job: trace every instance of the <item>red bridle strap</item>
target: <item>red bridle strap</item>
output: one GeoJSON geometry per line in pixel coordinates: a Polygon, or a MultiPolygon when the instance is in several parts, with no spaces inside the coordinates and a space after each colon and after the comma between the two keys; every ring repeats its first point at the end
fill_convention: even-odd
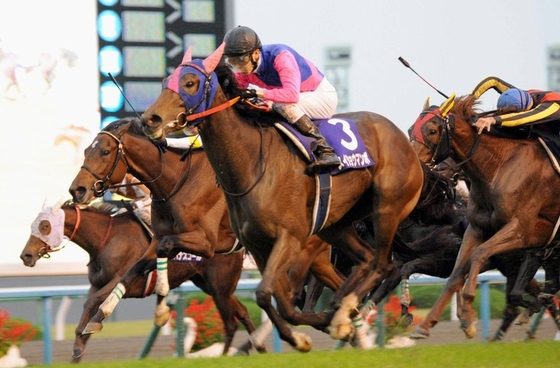
{"type": "Polygon", "coordinates": [[[241,96],[238,96],[222,104],[202,112],[195,114],[194,114],[187,116],[187,121],[191,121],[199,119],[210,115],[230,107],[232,106],[239,101],[240,97],[241,96]]]}
{"type": "Polygon", "coordinates": [[[75,223],[74,229],[69,239],[71,242],[76,233],[80,225],[81,219],[81,214],[80,210],[79,205],[75,205],[75,208],[77,216],[76,225],[75,223]]]}

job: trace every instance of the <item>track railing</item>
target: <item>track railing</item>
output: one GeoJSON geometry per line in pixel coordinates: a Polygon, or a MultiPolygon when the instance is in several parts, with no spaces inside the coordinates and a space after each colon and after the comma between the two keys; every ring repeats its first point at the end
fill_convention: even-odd
{"type": "MultiPolygon", "coordinates": [[[[52,364],[52,342],[51,329],[53,325],[52,317],[53,313],[52,302],[52,298],[73,297],[86,297],[90,286],[88,285],[77,285],[75,286],[58,286],[36,287],[8,288],[0,288],[0,300],[23,300],[36,299],[42,302],[43,317],[42,321],[43,329],[43,356],[44,364],[48,365],[52,364]]],[[[478,280],[480,287],[480,296],[481,300],[480,309],[480,319],[482,326],[482,340],[487,342],[490,332],[490,300],[489,285],[494,284],[505,283],[505,277],[496,271],[491,271],[479,275],[478,280]]],[[[415,276],[410,279],[410,285],[416,285],[444,284],[447,280],[439,278],[423,275],[415,276]]],[[[260,282],[260,279],[245,279],[239,281],[236,291],[254,291],[260,282]]],[[[201,290],[189,281],[184,283],[173,291],[177,293],[187,293],[201,290]]],[[[278,340],[278,334],[275,332],[274,337],[275,341],[274,346],[275,351],[279,352],[281,345],[278,340]]],[[[544,271],[540,270],[535,277],[540,282],[544,281],[544,271]]]]}

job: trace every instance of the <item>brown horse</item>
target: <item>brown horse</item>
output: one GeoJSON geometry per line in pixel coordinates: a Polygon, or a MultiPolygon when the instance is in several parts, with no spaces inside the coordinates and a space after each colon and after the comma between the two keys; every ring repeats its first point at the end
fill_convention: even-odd
{"type": "Polygon", "coordinates": [[[291,304],[282,303],[290,292],[287,273],[298,258],[312,229],[312,216],[317,189],[315,178],[306,174],[305,169],[308,164],[298,148],[277,129],[267,125],[266,120],[278,120],[274,114],[262,114],[244,110],[240,104],[228,108],[238,100],[240,93],[232,71],[224,65],[217,67],[223,54],[223,44],[205,60],[191,60],[190,49],[185,55],[182,63],[167,81],[167,85],[153,105],[147,109],[142,118],[146,133],[157,142],[171,132],[183,128],[186,124],[197,125],[218,182],[225,193],[232,227],[240,240],[254,256],[262,275],[262,281],[256,290],[257,302],[266,312],[277,329],[281,338],[300,351],[308,351],[311,347],[308,335],[292,333],[287,323],[327,327],[331,323],[330,333],[333,338],[345,338],[351,331],[351,316],[355,315],[357,305],[370,291],[380,284],[391,266],[391,245],[398,225],[411,211],[418,201],[423,181],[420,163],[405,134],[389,120],[373,112],[359,112],[337,115],[329,122],[340,127],[340,140],[348,142],[355,141],[356,136],[349,128],[348,118],[354,122],[365,146],[365,150],[375,164],[369,167],[345,171],[332,177],[329,213],[322,229],[317,233],[320,238],[344,251],[354,260],[356,266],[341,288],[333,296],[333,306],[339,311],[334,317],[328,312],[306,314],[296,312],[291,304]],[[374,249],[357,235],[352,222],[370,216],[374,226],[374,249]],[[277,299],[278,309],[274,308],[271,302],[272,295],[277,299]]]}
{"type": "Polygon", "coordinates": [[[449,156],[459,163],[471,180],[471,188],[467,211],[469,225],[465,233],[457,262],[443,292],[421,325],[417,326],[414,336],[424,338],[429,336],[429,330],[437,323],[443,309],[453,294],[462,289],[462,307],[458,310],[461,326],[467,337],[473,337],[476,331],[474,325],[475,313],[472,307],[477,283],[477,277],[484,263],[492,256],[515,250],[536,250],[557,245],[555,226],[560,213],[560,199],[554,192],[560,184],[560,176],[553,168],[545,151],[536,139],[507,139],[489,134],[478,135],[470,124],[477,119],[476,102],[473,96],[458,98],[452,96],[439,107],[425,105],[424,110],[409,132],[411,141],[421,160],[435,164],[449,156]]]}
{"type": "MultiPolygon", "coordinates": [[[[223,192],[216,186],[212,169],[203,150],[199,149],[188,151],[159,147],[155,145],[143,134],[139,120],[134,118],[115,121],[102,130],[86,150],[84,164],[69,189],[76,201],[87,202],[95,195],[101,195],[107,188],[120,184],[126,171],[131,173],[150,189],[152,194],[152,223],[155,236],[145,256],[127,272],[119,286],[123,288],[145,273],[145,261],[158,259],[158,270],[179,250],[209,258],[216,254],[232,252],[236,239],[229,224],[223,192]],[[180,158],[185,154],[185,162],[180,158]]],[[[314,236],[306,244],[305,255],[292,270],[295,287],[300,287],[305,274],[311,263],[311,269],[329,288],[336,290],[344,281],[329,262],[329,245],[314,236]]],[[[158,296],[158,306],[156,310],[156,325],[163,325],[170,316],[165,300],[169,286],[165,284],[165,273],[160,271],[163,287],[155,289],[158,296]]],[[[100,322],[110,314],[118,302],[116,295],[112,294],[86,328],[85,333],[92,333],[101,330],[100,322]]]]}
{"type": "MultiPolygon", "coordinates": [[[[75,331],[75,338],[72,361],[78,363],[84,352],[90,334],[82,334],[88,322],[120,281],[123,274],[141,258],[150,245],[151,237],[132,213],[126,213],[112,217],[107,213],[92,207],[67,204],[61,207],[57,206],[44,208],[32,225],[32,232],[20,256],[26,266],[33,267],[39,259],[60,248],[65,243],[63,236],[77,244],[89,254],[88,277],[91,285],[86,302],[83,307],[83,312],[75,331]]],[[[217,255],[213,258],[187,262],[169,262],[169,282],[171,287],[176,287],[189,279],[206,293],[212,296],[223,318],[227,336],[225,340],[231,342],[237,324],[236,317],[250,330],[252,326],[250,318],[245,308],[233,295],[240,275],[243,258],[241,252],[229,256],[217,255]]],[[[143,298],[152,294],[156,273],[149,272],[141,275],[127,286],[124,298],[143,298]]],[[[155,259],[146,262],[146,269],[155,270],[155,259]]]]}

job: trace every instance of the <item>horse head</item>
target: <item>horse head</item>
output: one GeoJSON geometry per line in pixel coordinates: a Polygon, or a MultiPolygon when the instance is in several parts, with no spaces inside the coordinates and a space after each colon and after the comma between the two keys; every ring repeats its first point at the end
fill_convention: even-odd
{"type": "Polygon", "coordinates": [[[95,197],[101,197],[111,186],[122,182],[128,169],[128,164],[124,152],[124,145],[122,141],[122,137],[127,131],[131,123],[130,119],[124,119],[112,123],[99,133],[92,143],[85,149],[84,156],[84,162],[78,174],[70,186],[69,191],[73,199],[77,203],[88,203],[95,197]]]}
{"type": "Polygon", "coordinates": [[[43,206],[42,210],[34,221],[31,226],[31,233],[24,248],[20,254],[20,258],[26,267],[34,267],[38,259],[43,257],[48,258],[51,256],[47,253],[62,249],[65,245],[64,227],[65,215],[64,210],[60,210],[64,202],[60,201],[52,206],[43,206]]]}
{"type": "Polygon", "coordinates": [[[145,134],[154,141],[163,140],[168,133],[183,129],[189,124],[196,126],[205,115],[204,112],[208,111],[214,99],[218,86],[218,78],[214,71],[222,57],[225,44],[223,44],[204,60],[198,59],[192,60],[192,48],[189,48],[185,54],[181,63],[170,76],[165,79],[162,92],[158,98],[144,113],[141,118],[145,134]]]}
{"type": "Polygon", "coordinates": [[[436,165],[446,159],[450,154],[454,128],[454,116],[451,112],[455,102],[455,93],[440,106],[433,105],[429,107],[429,99],[427,99],[422,112],[413,125],[409,128],[408,132],[411,142],[421,161],[428,163],[432,166],[436,165]]]}

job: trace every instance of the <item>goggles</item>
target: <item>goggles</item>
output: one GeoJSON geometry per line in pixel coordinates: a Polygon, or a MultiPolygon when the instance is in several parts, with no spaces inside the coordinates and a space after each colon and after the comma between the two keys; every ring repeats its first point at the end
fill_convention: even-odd
{"type": "Polygon", "coordinates": [[[226,56],[225,62],[229,64],[235,66],[243,65],[247,64],[250,60],[251,53],[246,53],[246,54],[234,56],[226,56]]]}

